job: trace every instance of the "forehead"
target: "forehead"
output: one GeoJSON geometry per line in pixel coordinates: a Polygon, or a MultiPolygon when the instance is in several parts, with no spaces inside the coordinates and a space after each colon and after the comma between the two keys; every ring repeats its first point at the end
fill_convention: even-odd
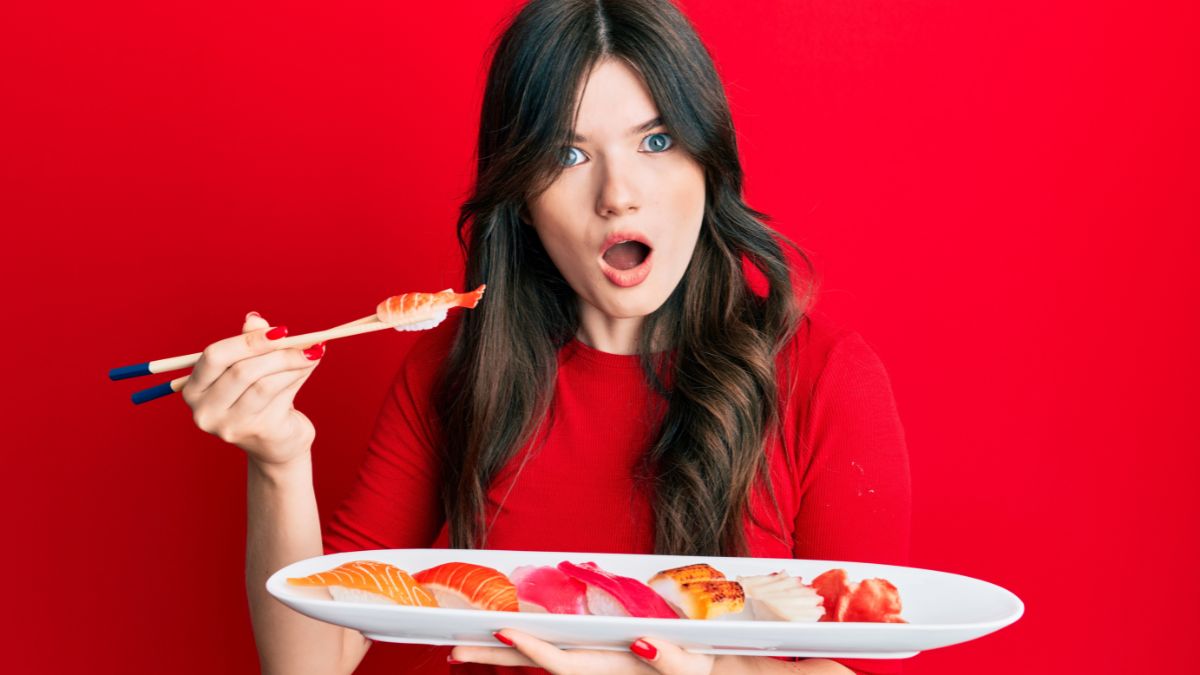
{"type": "Polygon", "coordinates": [[[603,137],[621,138],[632,128],[658,116],[658,108],[640,75],[624,61],[617,59],[605,59],[594,66],[582,88],[578,100],[575,124],[575,133],[588,139],[603,137]]]}

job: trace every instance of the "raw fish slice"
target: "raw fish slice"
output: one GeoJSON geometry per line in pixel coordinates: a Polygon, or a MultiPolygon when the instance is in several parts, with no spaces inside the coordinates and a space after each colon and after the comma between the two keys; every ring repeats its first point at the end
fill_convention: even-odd
{"type": "Polygon", "coordinates": [[[288,582],[294,585],[327,587],[334,599],[375,603],[380,602],[414,606],[437,607],[438,604],[431,594],[423,588],[405,571],[386,563],[371,561],[353,561],[339,566],[329,571],[298,578],[288,578],[288,582]]]}
{"type": "Polygon", "coordinates": [[[559,614],[587,614],[586,592],[587,588],[585,584],[568,576],[553,566],[522,566],[513,570],[509,577],[516,587],[520,611],[545,612],[559,614]]]}
{"type": "Polygon", "coordinates": [[[648,586],[634,579],[613,574],[601,569],[593,562],[576,565],[565,561],[558,564],[558,569],[567,575],[587,585],[587,602],[590,613],[595,615],[618,616],[629,616],[645,618],[678,618],[677,613],[656,593],[648,586]]]}
{"type": "Polygon", "coordinates": [[[442,607],[483,609],[493,611],[510,611],[515,612],[519,610],[516,588],[508,578],[493,568],[462,562],[449,562],[417,573],[412,576],[427,590],[433,593],[442,607]]]}
{"type": "Polygon", "coordinates": [[[886,580],[877,578],[864,580],[858,583],[848,583],[846,572],[841,569],[832,569],[813,579],[813,587],[823,597],[826,615],[821,621],[906,623],[899,615],[901,607],[898,589],[886,580]]]}
{"type": "Polygon", "coordinates": [[[816,622],[825,614],[823,598],[813,588],[802,583],[801,579],[781,571],[765,575],[738,577],[749,599],[755,619],[763,620],[779,620],[805,622],[816,622]]]}
{"type": "Polygon", "coordinates": [[[856,585],[851,594],[842,621],[867,622],[908,623],[900,617],[901,605],[897,588],[885,579],[873,578],[863,580],[856,585]]]}
{"type": "Polygon", "coordinates": [[[683,617],[693,619],[713,619],[723,615],[741,612],[745,606],[745,597],[742,587],[738,582],[725,579],[721,572],[706,564],[695,564],[661,571],[648,581],[648,585],[662,597],[683,617]]]}
{"type": "Polygon", "coordinates": [[[448,310],[457,307],[474,308],[478,303],[486,286],[481,284],[476,290],[460,294],[448,289],[435,293],[418,292],[406,293],[388,298],[377,305],[376,316],[380,322],[389,324],[399,331],[411,331],[428,329],[438,324],[446,318],[448,310]]]}
{"type": "Polygon", "coordinates": [[[823,599],[825,614],[821,619],[822,622],[835,621],[841,621],[849,600],[850,590],[847,580],[847,573],[842,569],[832,569],[814,578],[811,585],[823,599]]]}

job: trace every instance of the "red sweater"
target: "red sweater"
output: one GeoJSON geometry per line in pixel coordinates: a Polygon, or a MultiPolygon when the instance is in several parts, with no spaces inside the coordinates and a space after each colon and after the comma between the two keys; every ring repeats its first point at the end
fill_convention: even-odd
{"type": "MultiPolygon", "coordinates": [[[[780,390],[784,408],[785,452],[775,442],[768,444],[773,487],[787,522],[780,523],[769,498],[762,490],[752,496],[751,508],[763,526],[746,521],[748,540],[752,557],[801,558],[908,564],[911,500],[907,451],[888,376],[875,353],[856,331],[835,328],[819,316],[806,318],[779,358],[780,390]]],[[[489,549],[633,553],[653,553],[653,515],[651,501],[635,487],[632,473],[640,455],[646,451],[658,421],[644,414],[655,394],[644,382],[637,356],[603,353],[574,339],[561,349],[554,400],[556,423],[521,450],[490,489],[490,499],[500,507],[490,513],[489,549]],[[530,457],[527,450],[545,440],[540,452],[530,457]]],[[[327,522],[324,552],[398,548],[444,548],[449,542],[437,492],[439,468],[432,440],[438,437],[429,410],[434,373],[448,351],[455,324],[426,332],[410,351],[381,410],[359,475],[347,498],[327,522]]],[[[861,673],[894,673],[900,671],[898,661],[838,660],[861,673]]]]}

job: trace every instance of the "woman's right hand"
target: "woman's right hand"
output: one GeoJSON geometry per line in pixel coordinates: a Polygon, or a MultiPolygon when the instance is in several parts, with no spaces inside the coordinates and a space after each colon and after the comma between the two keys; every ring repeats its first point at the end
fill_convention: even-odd
{"type": "Polygon", "coordinates": [[[272,340],[286,336],[286,327],[273,328],[254,311],[246,315],[242,334],[213,343],[206,347],[181,391],[184,400],[193,409],[193,419],[199,428],[241,448],[251,460],[264,465],[283,465],[307,455],[315,438],[315,428],[308,418],[293,407],[294,396],[315,369],[324,353],[324,342],[305,351],[298,347],[273,351],[272,340]]]}

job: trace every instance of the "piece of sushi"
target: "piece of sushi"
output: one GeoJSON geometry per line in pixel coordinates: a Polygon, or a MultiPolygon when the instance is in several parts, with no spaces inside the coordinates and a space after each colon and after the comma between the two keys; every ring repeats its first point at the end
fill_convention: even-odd
{"type": "Polygon", "coordinates": [[[821,621],[857,622],[906,623],[900,616],[901,604],[898,589],[887,580],[879,578],[866,579],[856,583],[849,583],[845,570],[839,568],[827,571],[814,579],[812,585],[824,600],[825,616],[821,621]]]}
{"type": "Polygon", "coordinates": [[[516,587],[520,611],[580,615],[587,614],[586,584],[568,576],[553,566],[522,566],[513,570],[509,577],[516,587]]]}
{"type": "Polygon", "coordinates": [[[403,570],[390,564],[374,561],[353,561],[339,566],[329,571],[298,578],[287,578],[288,583],[300,586],[321,586],[326,588],[335,600],[413,606],[438,607],[438,602],[415,579],[403,570]]]}
{"type": "Polygon", "coordinates": [[[813,588],[802,583],[801,579],[781,571],[770,574],[744,577],[738,577],[750,602],[751,612],[755,619],[806,622],[818,622],[825,614],[822,596],[813,588]]]}
{"type": "Polygon", "coordinates": [[[695,564],[658,572],[648,581],[648,585],[662,597],[684,618],[705,620],[738,613],[745,609],[745,594],[740,583],[726,579],[721,572],[706,564],[695,564]]]}
{"type": "Polygon", "coordinates": [[[413,574],[414,579],[435,597],[442,608],[479,609],[493,611],[519,611],[516,587],[505,575],[490,567],[460,562],[450,562],[413,574]]]}
{"type": "Polygon", "coordinates": [[[679,618],[677,613],[651,588],[638,580],[613,574],[600,568],[592,561],[578,565],[565,561],[557,566],[564,574],[585,584],[587,589],[587,606],[590,614],[608,616],[628,616],[644,618],[679,618]]]}

